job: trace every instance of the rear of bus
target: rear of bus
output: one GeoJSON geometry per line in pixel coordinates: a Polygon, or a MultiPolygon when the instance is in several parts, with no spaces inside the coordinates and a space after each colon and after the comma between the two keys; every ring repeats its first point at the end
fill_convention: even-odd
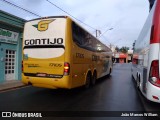
{"type": "Polygon", "coordinates": [[[153,14],[151,29],[150,38],[150,48],[149,52],[148,69],[148,76],[147,76],[149,83],[148,81],[147,88],[147,92],[146,96],[149,100],[160,103],[160,0],[156,0],[154,5],[150,13],[151,14],[153,14]]]}
{"type": "Polygon", "coordinates": [[[66,38],[67,24],[67,17],[66,17],[60,16],[62,17],[53,17],[41,19],[37,19],[30,21],[28,21],[25,25],[24,29],[23,44],[23,51],[22,72],[22,82],[26,84],[30,84],[37,87],[52,88],[70,88],[69,74],[70,64],[69,53],[71,52],[65,52],[70,48],[68,43],[66,46],[66,40],[69,44],[69,39],[66,38]]]}

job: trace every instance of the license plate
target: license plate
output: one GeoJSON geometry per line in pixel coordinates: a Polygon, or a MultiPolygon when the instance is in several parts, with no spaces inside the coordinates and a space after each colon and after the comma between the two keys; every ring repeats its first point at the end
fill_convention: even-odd
{"type": "Polygon", "coordinates": [[[38,73],[37,76],[41,77],[45,77],[47,75],[44,73],[38,73]]]}

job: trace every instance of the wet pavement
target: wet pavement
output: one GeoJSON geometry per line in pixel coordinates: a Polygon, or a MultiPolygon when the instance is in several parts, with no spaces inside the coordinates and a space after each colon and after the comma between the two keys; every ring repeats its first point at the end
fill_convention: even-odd
{"type": "Polygon", "coordinates": [[[45,112],[44,114],[53,115],[53,111],[59,112],[60,116],[56,119],[70,119],[70,116],[62,118],[70,114],[73,115],[77,114],[76,118],[83,119],[89,119],[95,120],[99,119],[110,120],[115,120],[115,119],[119,120],[123,119],[124,120],[145,120],[149,118],[137,117],[121,117],[115,116],[126,112],[129,113],[140,111],[145,111],[144,104],[143,105],[139,95],[134,85],[134,83],[131,77],[131,64],[115,64],[112,73],[110,77],[107,76],[98,80],[95,86],[91,87],[88,89],[78,88],[70,90],[62,89],[53,90],[51,89],[37,88],[30,86],[24,88],[12,90],[5,92],[0,93],[0,111],[38,111],[45,112]],[[51,111],[47,113],[46,111],[51,111]]]}

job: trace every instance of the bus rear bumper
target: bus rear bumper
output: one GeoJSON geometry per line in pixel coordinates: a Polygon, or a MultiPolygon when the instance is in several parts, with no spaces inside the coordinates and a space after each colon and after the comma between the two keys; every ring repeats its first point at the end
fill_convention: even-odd
{"type": "Polygon", "coordinates": [[[149,81],[147,87],[147,92],[146,96],[148,100],[149,99],[151,101],[155,102],[160,103],[160,87],[159,87],[152,85],[149,81]]]}
{"type": "Polygon", "coordinates": [[[22,82],[25,84],[30,84],[35,87],[49,88],[51,89],[64,88],[68,89],[72,88],[69,86],[71,86],[69,78],[69,76],[64,76],[61,78],[56,79],[58,78],[49,78],[35,77],[30,77],[22,75],[22,82]]]}

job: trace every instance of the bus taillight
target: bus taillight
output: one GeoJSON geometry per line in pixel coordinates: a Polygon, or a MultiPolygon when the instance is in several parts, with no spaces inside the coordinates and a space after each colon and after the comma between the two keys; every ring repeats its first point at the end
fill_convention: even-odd
{"type": "Polygon", "coordinates": [[[64,75],[69,75],[70,70],[70,66],[69,63],[65,62],[64,65],[64,75]]]}
{"type": "Polygon", "coordinates": [[[149,79],[150,83],[151,83],[156,86],[159,87],[160,87],[160,83],[159,72],[159,61],[157,60],[153,60],[155,61],[152,61],[150,70],[149,79]]]}

